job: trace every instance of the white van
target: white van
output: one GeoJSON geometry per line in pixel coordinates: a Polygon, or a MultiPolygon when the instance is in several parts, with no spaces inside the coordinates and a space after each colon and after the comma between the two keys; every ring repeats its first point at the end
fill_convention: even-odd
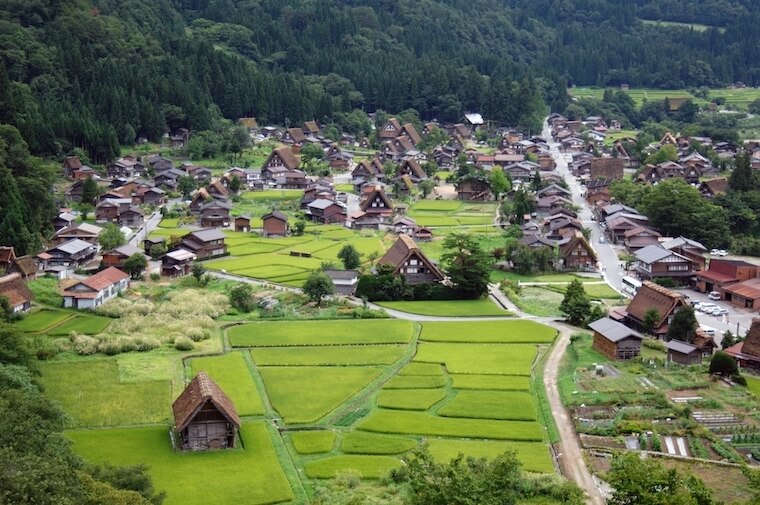
{"type": "Polygon", "coordinates": [[[721,298],[721,296],[719,292],[715,291],[711,291],[708,295],[708,299],[711,300],[720,300],[721,298]]]}

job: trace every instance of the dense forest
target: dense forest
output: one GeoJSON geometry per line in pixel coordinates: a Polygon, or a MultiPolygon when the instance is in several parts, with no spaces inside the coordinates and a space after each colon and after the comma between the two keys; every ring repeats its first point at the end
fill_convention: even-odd
{"type": "Polygon", "coordinates": [[[33,154],[61,156],[77,146],[85,149],[95,164],[117,157],[121,145],[131,144],[139,136],[156,141],[167,128],[188,127],[195,131],[210,130],[219,119],[254,115],[262,121],[291,124],[307,119],[329,120],[352,109],[398,111],[414,109],[425,119],[456,120],[466,111],[480,110],[489,118],[528,129],[536,127],[548,104],[557,111],[566,107],[566,84],[617,84],[668,87],[724,85],[738,80],[759,85],[760,67],[755,56],[760,45],[760,7],[749,0],[538,0],[531,2],[512,0],[132,0],[8,0],[0,4],[0,122],[16,126],[33,154]],[[705,30],[644,25],[642,19],[711,23],[716,27],[705,30]]]}

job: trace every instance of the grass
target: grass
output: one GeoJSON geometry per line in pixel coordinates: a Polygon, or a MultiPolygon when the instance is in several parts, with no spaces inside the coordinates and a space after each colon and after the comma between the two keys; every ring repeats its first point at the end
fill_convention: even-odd
{"type": "Polygon", "coordinates": [[[302,455],[316,454],[330,452],[334,446],[335,438],[335,433],[332,431],[318,430],[320,431],[298,431],[290,433],[291,439],[297,452],[302,455]]]}
{"type": "Polygon", "coordinates": [[[118,381],[117,362],[112,359],[90,359],[86,361],[40,363],[41,381],[49,398],[60,403],[65,411],[73,418],[73,425],[80,427],[95,427],[129,425],[163,422],[168,420],[170,411],[170,387],[168,381],[153,381],[122,383],[118,381]]]}
{"type": "Polygon", "coordinates": [[[446,379],[441,375],[436,376],[416,375],[409,376],[396,376],[394,377],[384,385],[384,389],[416,389],[439,388],[446,385],[446,379]]]}
{"type": "Polygon", "coordinates": [[[305,472],[308,477],[322,479],[329,479],[346,470],[354,470],[360,473],[363,478],[368,479],[377,479],[387,476],[391,470],[400,466],[401,462],[396,458],[388,456],[346,455],[340,455],[309,462],[305,466],[305,472]]]}
{"type": "Polygon", "coordinates": [[[341,449],[344,453],[351,454],[370,454],[374,455],[393,454],[399,454],[414,449],[417,445],[417,441],[411,438],[398,436],[369,433],[357,431],[346,434],[343,438],[341,449]]]}
{"type": "Polygon", "coordinates": [[[347,321],[300,321],[252,323],[233,327],[228,330],[230,342],[233,347],[270,346],[338,345],[353,344],[390,344],[409,343],[415,329],[412,322],[399,320],[349,320],[347,321]]]}
{"type": "Polygon", "coordinates": [[[462,201],[458,200],[421,200],[412,205],[409,211],[424,211],[447,212],[454,212],[459,210],[462,206],[462,201]]]}
{"type": "MultiPolygon", "coordinates": [[[[587,295],[592,299],[603,299],[618,300],[624,297],[623,296],[606,284],[591,284],[587,283],[583,286],[587,295]]],[[[548,285],[543,288],[560,293],[565,294],[568,286],[567,284],[562,284],[560,285],[548,285]]]]}
{"type": "Polygon", "coordinates": [[[536,354],[535,346],[518,344],[512,345],[482,344],[423,343],[419,345],[417,354],[413,360],[420,362],[445,363],[447,370],[452,373],[469,373],[519,375],[530,375],[533,361],[536,354]]]}
{"type": "Polygon", "coordinates": [[[747,381],[747,386],[748,390],[756,395],[760,395],[760,378],[751,376],[743,374],[747,381]]]}
{"type": "Polygon", "coordinates": [[[88,315],[78,316],[68,319],[48,332],[50,336],[67,336],[72,332],[80,333],[88,335],[96,335],[106,330],[113,320],[106,317],[88,315]]]}
{"type": "Polygon", "coordinates": [[[464,390],[458,392],[456,396],[444,406],[438,410],[438,415],[447,417],[533,421],[537,419],[535,407],[530,392],[464,390]]]}
{"type": "Polygon", "coordinates": [[[385,408],[407,410],[427,410],[446,396],[446,391],[442,389],[410,389],[408,390],[400,389],[385,390],[380,392],[377,399],[377,406],[385,408]]]}
{"type": "Polygon", "coordinates": [[[230,398],[234,403],[239,414],[244,416],[249,415],[263,415],[265,410],[242,353],[238,352],[233,352],[219,356],[194,358],[190,362],[193,377],[200,371],[206,371],[209,375],[230,398]]]}
{"type": "Polygon", "coordinates": [[[263,378],[272,405],[287,423],[306,423],[315,422],[339,406],[382,373],[382,369],[378,367],[260,367],[260,372],[263,378]]]}
{"type": "Polygon", "coordinates": [[[34,297],[35,302],[53,307],[59,307],[63,306],[63,299],[58,286],[58,279],[50,275],[46,275],[28,282],[27,285],[34,297]]]}
{"type": "Polygon", "coordinates": [[[427,363],[415,363],[413,362],[408,364],[399,371],[398,375],[403,376],[436,376],[434,375],[443,376],[443,371],[440,365],[427,363]]]}
{"type": "Polygon", "coordinates": [[[509,298],[523,311],[529,314],[541,317],[558,317],[562,315],[559,308],[564,296],[562,294],[540,287],[522,286],[520,295],[510,295],[509,298]]]}
{"type": "Polygon", "coordinates": [[[453,387],[457,389],[492,390],[515,391],[528,391],[530,388],[530,378],[526,376],[485,375],[471,374],[464,375],[462,374],[452,374],[453,383],[453,387]]]}
{"type": "Polygon", "coordinates": [[[372,432],[393,434],[423,435],[449,437],[459,437],[532,441],[542,441],[542,436],[537,423],[516,421],[506,421],[486,419],[468,419],[436,417],[425,413],[378,409],[365,420],[359,424],[358,429],[372,432]]]}
{"type": "Polygon", "coordinates": [[[572,274],[550,274],[528,275],[522,275],[512,272],[508,272],[496,271],[501,278],[510,280],[514,282],[537,282],[568,283],[578,279],[581,283],[594,282],[598,282],[602,280],[600,276],[580,276],[572,274]]]}
{"type": "Polygon", "coordinates": [[[476,458],[484,458],[493,459],[508,450],[513,450],[522,464],[524,470],[540,473],[554,473],[554,468],[547,445],[540,442],[528,442],[480,440],[457,440],[430,438],[427,442],[432,456],[440,461],[447,462],[461,454],[476,458]]]}
{"type": "Polygon", "coordinates": [[[51,328],[59,324],[76,314],[71,311],[44,309],[41,310],[25,316],[15,324],[18,329],[24,332],[33,333],[41,332],[51,328]]]}
{"type": "Polygon", "coordinates": [[[425,341],[438,342],[481,343],[552,343],[556,335],[556,329],[528,320],[509,320],[507,321],[477,321],[462,323],[438,322],[424,322],[420,339],[425,341]]]}
{"type": "Polygon", "coordinates": [[[156,490],[167,492],[164,505],[183,505],[189,503],[202,503],[208,505],[226,505],[230,503],[241,503],[260,505],[284,502],[294,499],[293,492],[281,468],[269,434],[263,422],[249,422],[242,425],[241,432],[244,449],[218,451],[178,452],[173,451],[166,427],[125,428],[105,430],[68,432],[66,436],[73,441],[75,451],[90,463],[107,462],[114,465],[127,466],[146,464],[156,490]]]}
{"type": "Polygon", "coordinates": [[[492,316],[510,316],[512,314],[498,306],[489,299],[485,298],[474,300],[415,301],[378,302],[378,305],[390,309],[415,314],[434,316],[463,317],[492,316]]]}
{"type": "Polygon", "coordinates": [[[289,365],[295,366],[334,365],[361,365],[392,364],[402,356],[405,350],[405,346],[393,345],[366,345],[362,346],[348,345],[346,346],[317,346],[296,348],[292,347],[266,348],[259,348],[251,350],[252,357],[257,365],[263,366],[274,365],[278,366],[289,365]]]}

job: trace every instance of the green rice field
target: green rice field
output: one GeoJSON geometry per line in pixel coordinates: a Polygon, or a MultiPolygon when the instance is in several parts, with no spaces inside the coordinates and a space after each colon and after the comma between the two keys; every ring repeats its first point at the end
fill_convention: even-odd
{"type": "Polygon", "coordinates": [[[428,301],[408,301],[378,302],[377,305],[386,308],[408,313],[433,316],[458,317],[506,316],[510,316],[510,313],[497,305],[488,298],[474,300],[428,301]]]}
{"type": "Polygon", "coordinates": [[[233,347],[244,347],[261,346],[265,347],[362,344],[398,344],[410,342],[414,329],[413,323],[401,320],[340,320],[340,321],[278,322],[260,322],[234,326],[228,330],[230,342],[233,347]]]}
{"type": "Polygon", "coordinates": [[[193,376],[200,371],[205,371],[222,389],[233,400],[240,415],[264,415],[264,408],[262,402],[242,353],[238,351],[223,355],[219,356],[196,358],[190,360],[191,368],[193,376]]]}
{"type": "Polygon", "coordinates": [[[552,343],[556,335],[556,331],[550,327],[527,320],[511,320],[507,321],[496,321],[450,322],[425,322],[420,338],[424,341],[462,343],[552,343]]]}
{"type": "Polygon", "coordinates": [[[529,375],[536,352],[535,346],[527,345],[468,344],[430,343],[421,343],[414,359],[421,362],[444,363],[449,373],[477,373],[515,375],[529,375]]]}
{"type": "Polygon", "coordinates": [[[291,432],[290,435],[294,447],[298,453],[303,455],[325,453],[331,451],[335,442],[336,435],[333,431],[319,430],[311,431],[299,431],[291,432]]]}

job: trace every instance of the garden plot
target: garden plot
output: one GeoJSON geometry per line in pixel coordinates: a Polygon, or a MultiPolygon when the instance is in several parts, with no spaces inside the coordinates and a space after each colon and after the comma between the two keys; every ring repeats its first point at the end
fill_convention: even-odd
{"type": "Polygon", "coordinates": [[[384,369],[377,367],[259,367],[272,405],[287,423],[308,423],[317,421],[338,407],[371,382],[379,377],[384,369]]]}
{"type": "Polygon", "coordinates": [[[414,360],[419,362],[444,363],[449,373],[458,373],[520,375],[530,375],[534,359],[537,351],[535,346],[518,344],[512,345],[484,344],[421,343],[414,360]]]}
{"type": "Polygon", "coordinates": [[[220,387],[234,403],[239,414],[243,416],[258,415],[263,415],[265,411],[260,397],[243,356],[240,352],[233,352],[224,355],[211,357],[193,358],[190,362],[193,378],[199,371],[205,371],[220,387]]]}
{"type": "Polygon", "coordinates": [[[86,361],[40,363],[41,379],[47,396],[60,403],[63,408],[72,418],[75,426],[84,427],[94,427],[128,425],[163,422],[169,420],[170,408],[170,382],[162,380],[124,383],[119,383],[116,359],[91,359],[86,361]]]}
{"type": "Polygon", "coordinates": [[[556,329],[527,320],[510,320],[508,321],[478,321],[458,323],[444,322],[429,322],[424,324],[420,337],[422,341],[440,342],[467,343],[552,343],[556,335],[556,329]]]}
{"type": "Polygon", "coordinates": [[[174,452],[170,442],[168,427],[126,428],[67,432],[66,437],[72,440],[75,450],[88,462],[127,466],[146,464],[156,489],[166,491],[165,505],[184,505],[188,504],[225,505],[232,503],[260,505],[284,502],[294,499],[294,494],[281,467],[270,436],[264,422],[246,422],[241,429],[242,447],[234,450],[187,452],[174,452]]]}
{"type": "Polygon", "coordinates": [[[232,327],[228,330],[230,342],[233,347],[265,346],[269,347],[327,345],[372,344],[390,344],[409,343],[414,331],[414,325],[411,321],[393,320],[333,320],[331,321],[299,321],[251,323],[232,327]]]}

